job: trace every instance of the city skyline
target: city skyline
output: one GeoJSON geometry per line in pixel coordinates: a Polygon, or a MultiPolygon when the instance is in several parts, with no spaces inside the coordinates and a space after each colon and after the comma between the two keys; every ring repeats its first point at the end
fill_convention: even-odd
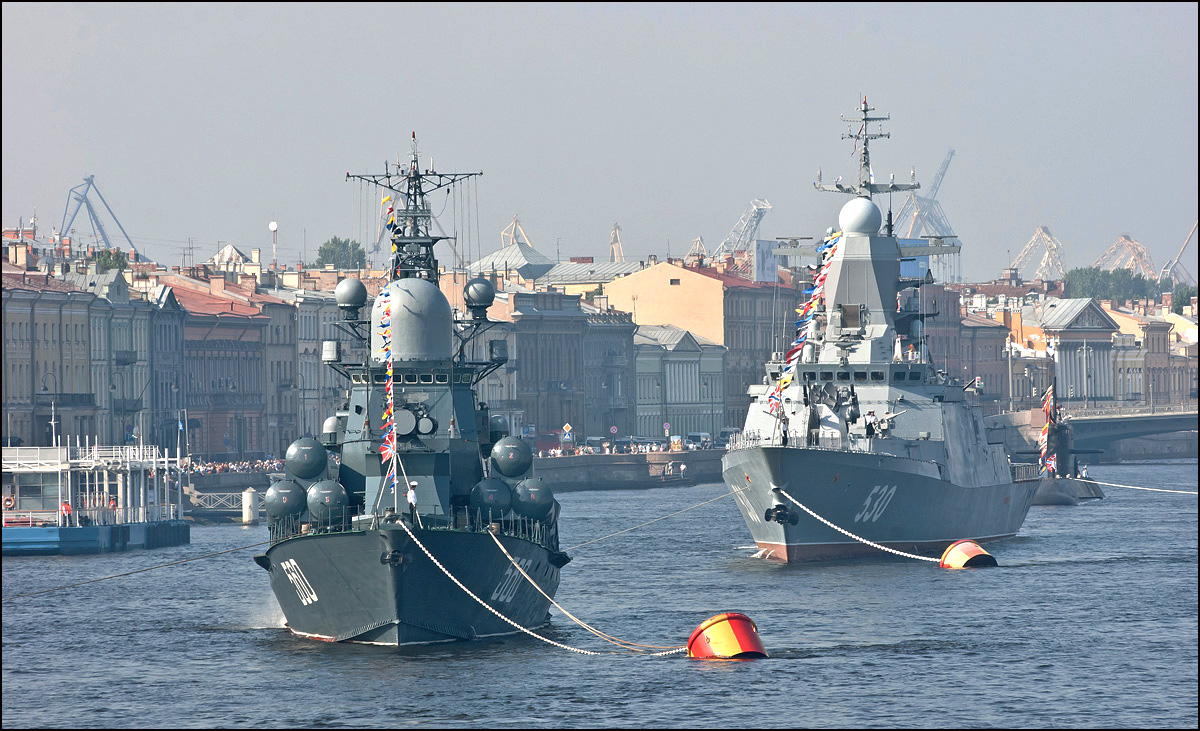
{"type": "MultiPolygon", "coordinates": [[[[270,221],[278,221],[279,261],[314,260],[318,245],[335,235],[373,244],[377,195],[344,180],[345,173],[382,173],[384,160],[408,159],[411,132],[417,132],[423,165],[433,158],[439,171],[484,171],[469,197],[433,200],[448,234],[463,229],[462,207],[472,208],[458,248],[470,260],[500,247],[500,232],[517,214],[537,249],[552,258],[584,255],[606,261],[612,224],[619,222],[626,259],[683,255],[697,235],[713,250],[755,198],[771,201],[758,238],[817,235],[834,222],[844,197],[812,190],[819,169],[827,182],[856,174],[845,122],[862,96],[890,119],[872,151],[876,178],[906,180],[912,168],[927,191],[949,149],[957,151],[937,198],[964,244],[963,273],[968,280],[992,280],[1043,224],[1066,246],[1066,268],[1087,266],[1124,233],[1146,245],[1159,268],[1176,253],[1196,218],[1196,175],[1177,173],[1179,160],[1197,159],[1196,5],[1080,6],[679,6],[341,6],[193,5],[161,7],[6,3],[4,57],[3,88],[12,109],[3,131],[4,227],[38,214],[40,234],[60,226],[69,190],[90,174],[141,252],[165,264],[178,263],[191,238],[201,262],[226,241],[271,260],[270,221]],[[408,30],[395,39],[376,31],[380,22],[408,30]]],[[[76,222],[77,239],[90,239],[83,212],[76,222]]],[[[1182,262],[1195,269],[1194,241],[1182,262]]]]}

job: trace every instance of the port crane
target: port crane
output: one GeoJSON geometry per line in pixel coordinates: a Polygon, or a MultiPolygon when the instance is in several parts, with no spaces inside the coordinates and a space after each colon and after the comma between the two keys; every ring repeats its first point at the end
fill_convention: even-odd
{"type": "Polygon", "coordinates": [[[1031,239],[1012,262],[1009,268],[1016,269],[1019,274],[1039,251],[1044,252],[1035,274],[1035,278],[1049,281],[1063,278],[1065,271],[1062,262],[1064,247],[1060,241],[1054,237],[1046,226],[1039,226],[1031,239]]]}
{"type": "Polygon", "coordinates": [[[625,262],[625,257],[621,240],[620,235],[621,230],[618,223],[614,222],[610,240],[610,262],[625,262]]]}
{"type": "Polygon", "coordinates": [[[133,261],[140,261],[140,256],[134,244],[94,182],[94,174],[83,179],[83,183],[70,189],[62,223],[58,234],[60,238],[70,232],[70,228],[82,207],[86,207],[94,233],[108,251],[117,248],[110,240],[101,220],[89,197],[89,193],[93,190],[124,236],[131,252],[133,261]]]}
{"type": "Polygon", "coordinates": [[[1192,239],[1197,229],[1197,222],[1193,226],[1187,237],[1177,253],[1162,269],[1159,275],[1159,281],[1169,280],[1175,284],[1185,283],[1192,285],[1196,285],[1196,280],[1182,264],[1180,260],[1188,244],[1192,239]]]}
{"type": "Polygon", "coordinates": [[[712,255],[713,260],[719,260],[727,256],[734,256],[735,266],[730,272],[747,279],[753,276],[753,261],[755,237],[762,219],[772,207],[770,203],[764,199],[754,199],[744,213],[712,255]],[[739,251],[743,256],[738,256],[739,251]]]}
{"type": "Polygon", "coordinates": [[[1140,275],[1149,280],[1156,280],[1158,273],[1151,256],[1146,247],[1126,234],[1122,234],[1091,266],[1110,272],[1120,268],[1130,269],[1134,275],[1140,275]]]}

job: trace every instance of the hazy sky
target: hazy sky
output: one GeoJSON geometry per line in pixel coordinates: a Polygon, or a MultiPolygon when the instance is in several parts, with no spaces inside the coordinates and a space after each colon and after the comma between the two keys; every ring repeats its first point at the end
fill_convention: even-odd
{"type": "MultiPolygon", "coordinates": [[[[715,248],[756,197],[771,201],[758,238],[818,234],[834,222],[845,197],[812,190],[819,166],[827,180],[856,173],[840,115],[852,113],[861,96],[893,119],[872,149],[876,178],[906,180],[911,166],[927,186],[951,147],[957,151],[937,198],[964,245],[967,278],[993,278],[1043,224],[1066,245],[1066,267],[1087,266],[1124,232],[1148,246],[1158,267],[1175,254],[1197,217],[1197,4],[1048,5],[581,5],[29,4],[3,5],[3,225],[38,214],[40,233],[60,226],[70,189],[90,174],[136,244],[158,261],[175,263],[190,236],[202,260],[223,240],[270,254],[269,221],[278,221],[280,260],[293,261],[333,235],[372,240],[379,196],[343,179],[346,172],[382,173],[383,161],[408,157],[410,132],[417,131],[424,165],[432,154],[439,171],[483,171],[467,250],[486,253],[500,245],[500,232],[517,213],[535,247],[550,256],[592,255],[606,261],[612,223],[621,223],[626,258],[684,253],[696,235],[715,248]]],[[[453,230],[455,201],[444,198],[443,227],[453,230]]],[[[1196,241],[1190,243],[1184,263],[1196,275],[1196,241]]],[[[81,235],[89,228],[83,212],[74,225],[81,235]]]]}

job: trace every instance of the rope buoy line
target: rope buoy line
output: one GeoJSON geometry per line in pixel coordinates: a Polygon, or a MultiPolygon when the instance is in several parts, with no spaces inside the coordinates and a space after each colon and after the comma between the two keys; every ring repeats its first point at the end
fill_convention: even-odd
{"type": "Polygon", "coordinates": [[[559,610],[582,627],[604,640],[635,652],[641,652],[638,648],[661,649],[670,650],[666,653],[653,653],[657,655],[662,655],[685,651],[687,646],[664,646],[646,645],[623,640],[607,634],[595,628],[576,617],[559,604],[540,587],[516,561],[500,542],[496,534],[489,532],[489,534],[498,547],[525,579],[559,610]]]}
{"type": "Polygon", "coordinates": [[[6,602],[13,599],[22,598],[47,593],[126,576],[194,561],[232,552],[256,547],[268,544],[270,541],[256,543],[181,560],[162,564],[85,581],[17,595],[3,597],[0,601],[6,602]]]}
{"type": "Polygon", "coordinates": [[[887,547],[856,535],[834,524],[820,516],[794,498],[782,489],[778,492],[802,509],[810,515],[831,528],[855,540],[880,550],[913,559],[939,563],[940,559],[908,553],[887,547]]]}
{"type": "Polygon", "coordinates": [[[446,569],[418,539],[404,522],[398,523],[413,541],[422,551],[449,579],[469,596],[487,610],[508,624],[529,635],[544,642],[575,653],[587,655],[599,655],[603,653],[576,648],[563,644],[542,636],[526,628],[500,613],[477,596],[446,569]]]}
{"type": "Polygon", "coordinates": [[[1104,482],[1089,479],[1087,480],[1099,485],[1117,487],[1139,490],[1143,490],[1161,492],[1180,494],[1197,495],[1198,493],[1194,491],[1177,490],[1143,487],[1104,482]]]}
{"type": "Polygon", "coordinates": [[[752,486],[748,485],[744,487],[732,489],[728,492],[714,498],[635,526],[615,532],[611,534],[579,544],[563,550],[566,552],[576,550],[584,546],[611,538],[624,533],[632,531],[709,504],[721,499],[734,495],[750,488],[752,486]]]}

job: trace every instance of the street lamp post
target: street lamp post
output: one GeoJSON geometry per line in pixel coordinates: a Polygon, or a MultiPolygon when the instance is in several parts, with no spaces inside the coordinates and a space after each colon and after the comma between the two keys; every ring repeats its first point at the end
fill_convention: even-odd
{"type": "Polygon", "coordinates": [[[42,375],[41,380],[41,392],[45,394],[49,394],[51,398],[51,416],[49,424],[51,431],[51,442],[50,446],[57,447],[57,435],[56,398],[58,394],[58,387],[56,373],[49,371],[42,375]],[[54,390],[50,391],[46,384],[47,377],[53,378],[54,390]]]}

